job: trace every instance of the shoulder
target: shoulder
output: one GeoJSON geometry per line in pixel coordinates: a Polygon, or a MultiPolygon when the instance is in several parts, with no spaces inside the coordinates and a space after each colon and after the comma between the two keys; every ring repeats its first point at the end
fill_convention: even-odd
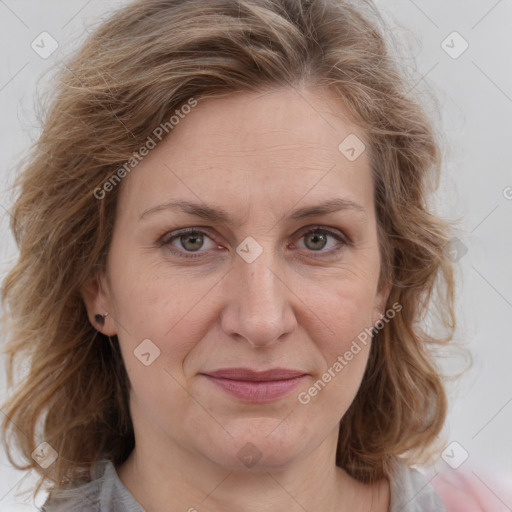
{"type": "Polygon", "coordinates": [[[431,485],[424,475],[418,471],[408,467],[402,461],[396,461],[393,468],[393,473],[390,478],[391,482],[390,512],[446,512],[446,509],[439,495],[431,485]]]}
{"type": "Polygon", "coordinates": [[[42,508],[42,512],[146,512],[136,501],[119,479],[111,461],[103,460],[97,463],[92,472],[92,477],[90,481],[51,493],[42,508]]]}

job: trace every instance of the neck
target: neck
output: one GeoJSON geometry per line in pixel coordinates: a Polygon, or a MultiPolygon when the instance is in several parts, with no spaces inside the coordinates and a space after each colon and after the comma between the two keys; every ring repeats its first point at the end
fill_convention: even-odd
{"type": "Polygon", "coordinates": [[[147,446],[145,440],[137,440],[137,446],[125,463],[117,469],[120,479],[144,508],[156,512],[171,510],[220,512],[245,510],[243,512],[278,512],[285,510],[292,512],[302,512],[306,510],[321,510],[333,512],[363,510],[387,511],[389,505],[388,486],[382,482],[377,485],[369,486],[356,481],[335,464],[335,459],[328,454],[335,454],[337,432],[333,432],[316,451],[301,459],[277,468],[248,469],[244,471],[223,468],[200,455],[188,452],[177,444],[170,442],[165,449],[154,450],[147,446]]]}

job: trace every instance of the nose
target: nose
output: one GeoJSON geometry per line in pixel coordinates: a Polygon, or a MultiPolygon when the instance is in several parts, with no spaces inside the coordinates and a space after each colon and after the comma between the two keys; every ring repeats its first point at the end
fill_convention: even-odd
{"type": "Polygon", "coordinates": [[[229,298],[221,314],[221,326],[224,332],[230,336],[244,340],[256,349],[270,346],[293,331],[297,324],[292,305],[293,293],[285,279],[284,273],[274,269],[278,269],[269,251],[264,251],[254,262],[248,263],[238,256],[231,271],[228,275],[227,287],[229,298]]]}

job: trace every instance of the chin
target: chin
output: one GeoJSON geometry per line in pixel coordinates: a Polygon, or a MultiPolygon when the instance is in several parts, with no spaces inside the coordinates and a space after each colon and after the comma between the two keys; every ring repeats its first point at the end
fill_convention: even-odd
{"type": "Polygon", "coordinates": [[[239,471],[264,471],[285,469],[288,465],[299,459],[314,448],[314,440],[311,432],[302,425],[291,425],[287,419],[269,417],[265,418],[240,419],[225,426],[231,437],[227,433],[220,438],[203,437],[206,442],[203,453],[216,464],[228,470],[239,471]]]}

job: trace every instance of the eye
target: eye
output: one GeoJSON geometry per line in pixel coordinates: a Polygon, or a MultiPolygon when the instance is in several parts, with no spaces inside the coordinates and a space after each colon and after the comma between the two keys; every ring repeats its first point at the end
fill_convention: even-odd
{"type": "Polygon", "coordinates": [[[200,257],[209,249],[211,249],[218,245],[214,243],[212,239],[203,231],[193,228],[185,229],[178,232],[170,233],[165,234],[160,240],[159,245],[168,247],[173,254],[187,258],[200,257]],[[209,247],[206,241],[210,242],[209,247]]]}
{"type": "Polygon", "coordinates": [[[341,250],[345,246],[349,244],[345,237],[340,233],[316,226],[314,229],[310,229],[300,234],[300,241],[302,241],[305,248],[310,252],[317,252],[322,254],[326,253],[330,255],[334,254],[341,250]],[[332,241],[329,243],[329,238],[332,241]]]}
{"type": "MultiPolygon", "coordinates": [[[[205,231],[195,228],[187,228],[177,231],[167,233],[159,240],[158,245],[166,248],[175,255],[185,258],[195,258],[207,256],[210,249],[221,248],[205,231]]],[[[351,242],[341,233],[320,227],[309,228],[305,231],[303,230],[298,239],[303,242],[303,246],[310,253],[319,253],[319,257],[330,255],[334,255],[351,242]]]]}

